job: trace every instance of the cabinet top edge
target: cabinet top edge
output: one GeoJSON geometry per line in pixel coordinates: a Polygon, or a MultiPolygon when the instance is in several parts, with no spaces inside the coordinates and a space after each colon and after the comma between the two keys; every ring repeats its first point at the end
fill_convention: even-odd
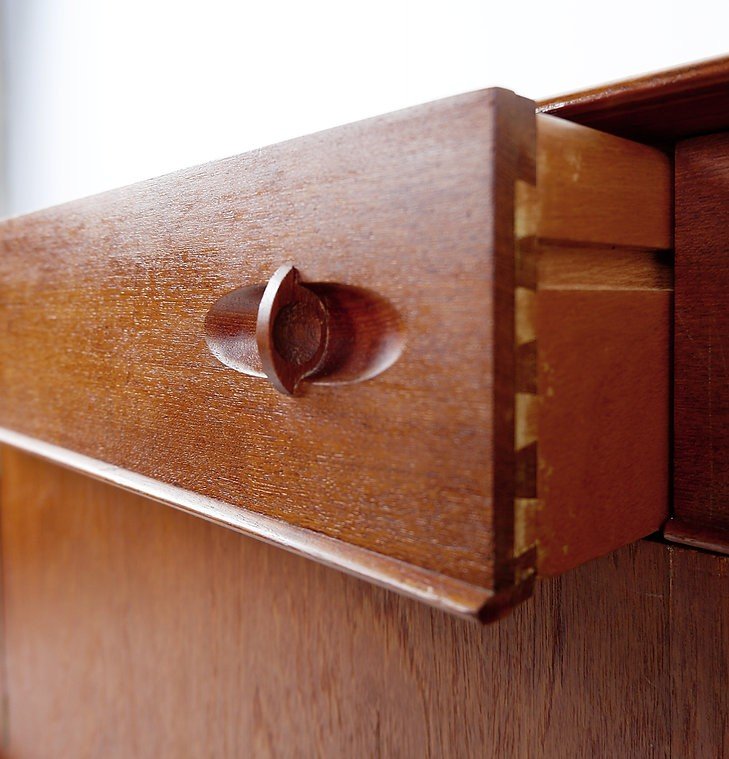
{"type": "Polygon", "coordinates": [[[573,93],[549,98],[538,102],[538,111],[554,115],[621,136],[668,147],[680,139],[729,128],[729,56],[724,56],[606,84],[573,93]]]}

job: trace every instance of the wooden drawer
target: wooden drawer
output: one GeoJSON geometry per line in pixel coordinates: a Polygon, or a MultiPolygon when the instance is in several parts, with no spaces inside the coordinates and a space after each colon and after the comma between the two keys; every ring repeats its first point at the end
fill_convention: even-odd
{"type": "Polygon", "coordinates": [[[671,287],[671,168],[666,156],[654,149],[534,112],[534,104],[505,90],[488,90],[448,99],[318,134],[1,223],[0,230],[0,440],[351,572],[457,613],[490,619],[528,594],[536,575],[558,573],[657,530],[668,516],[669,353],[671,287]],[[274,277],[283,265],[295,266],[301,281],[285,280],[276,294],[274,277]],[[291,394],[282,391],[302,367],[312,370],[291,394]]]}

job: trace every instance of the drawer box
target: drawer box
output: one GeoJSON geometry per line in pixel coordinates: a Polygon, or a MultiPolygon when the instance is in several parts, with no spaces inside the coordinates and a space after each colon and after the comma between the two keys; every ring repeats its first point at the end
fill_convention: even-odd
{"type": "MultiPolygon", "coordinates": [[[[538,574],[554,574],[659,529],[667,516],[670,311],[671,181],[669,160],[656,150],[547,116],[536,116],[533,103],[504,90],[487,89],[325,132],[1,223],[0,230],[0,440],[332,565],[457,613],[491,619],[527,595],[538,574]],[[249,319],[251,352],[259,346],[264,289],[281,265],[295,266],[303,288],[331,305],[337,293],[360,293],[364,306],[340,313],[338,344],[368,367],[370,345],[389,345],[388,360],[335,382],[336,371],[317,368],[289,395],[266,379],[261,356],[251,355],[249,371],[223,354],[243,355],[243,328],[249,319]],[[222,301],[235,325],[226,348],[209,324],[222,301]],[[390,316],[372,321],[379,302],[390,316]]],[[[295,323],[288,340],[307,339],[295,323]]]]}

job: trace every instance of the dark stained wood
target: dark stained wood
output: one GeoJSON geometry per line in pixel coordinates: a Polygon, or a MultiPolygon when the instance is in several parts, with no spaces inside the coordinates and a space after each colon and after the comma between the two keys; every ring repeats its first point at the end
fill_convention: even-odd
{"type": "Polygon", "coordinates": [[[317,371],[323,361],[329,340],[329,328],[326,308],[323,301],[309,289],[301,285],[299,272],[292,265],[284,265],[277,270],[267,284],[259,305],[256,329],[256,341],[264,373],[275,388],[287,394],[294,394],[301,381],[317,371]]]}
{"type": "Polygon", "coordinates": [[[551,98],[540,103],[539,110],[594,128],[640,141],[670,146],[679,139],[729,129],[729,56],[602,86],[582,92],[551,98]]]}
{"type": "Polygon", "coordinates": [[[667,525],[666,536],[676,541],[729,550],[729,242],[726,235],[729,224],[729,132],[682,142],[676,149],[676,215],[674,409],[674,522],[667,525]]]}
{"type": "Polygon", "coordinates": [[[729,554],[729,540],[725,531],[718,530],[713,527],[705,527],[693,521],[688,521],[684,518],[673,516],[667,522],[663,531],[664,537],[669,541],[696,548],[722,554],[729,554]]]}
{"type": "MultiPolygon", "coordinates": [[[[462,757],[669,756],[672,728],[689,715],[688,704],[670,719],[669,554],[664,545],[641,543],[538,586],[535,597],[498,624],[485,627],[462,621],[297,557],[12,450],[5,449],[2,513],[9,689],[8,756],[44,757],[313,756],[455,756],[462,757]]],[[[722,682],[707,671],[709,689],[722,682]]],[[[719,632],[708,618],[706,636],[719,632]]]]}
{"type": "MultiPolygon", "coordinates": [[[[185,508],[214,511],[224,504],[238,511],[237,526],[276,541],[276,529],[250,519],[250,513],[279,521],[283,526],[302,529],[299,548],[335,564],[342,562],[338,549],[316,537],[333,538],[391,563],[373,579],[463,609],[461,590],[444,599],[436,589],[453,579],[497,603],[529,576],[523,560],[514,557],[514,187],[517,179],[534,182],[535,119],[533,103],[500,89],[453,98],[326,132],[6,222],[0,227],[0,424],[5,429],[99,461],[93,474],[148,478],[187,492],[185,508]],[[264,283],[286,262],[295,262],[305,281],[338,283],[370,290],[390,302],[403,320],[406,346],[398,360],[374,380],[335,387],[312,384],[298,397],[285,397],[260,378],[246,376],[219,363],[205,345],[205,315],[218,298],[236,288],[264,283]],[[413,588],[410,567],[431,577],[413,588]]],[[[359,574],[367,574],[367,561],[359,561],[359,574]]],[[[79,459],[60,454],[67,465],[79,459]]]]}
{"type": "MultiPolygon", "coordinates": [[[[297,329],[303,330],[303,337],[321,341],[321,332],[325,331],[325,349],[312,375],[307,377],[307,382],[329,385],[347,384],[369,380],[384,372],[398,360],[404,347],[404,324],[393,305],[372,291],[336,283],[308,282],[295,290],[306,299],[306,293],[314,293],[326,311],[324,320],[318,313],[319,306],[299,312],[299,320],[283,319],[286,330],[274,324],[274,331],[279,330],[278,339],[291,344],[283,349],[289,353],[296,350],[299,339],[297,329]]],[[[205,336],[209,349],[223,364],[250,376],[266,377],[257,338],[260,307],[267,284],[238,288],[224,295],[212,305],[205,318],[205,336]]]]}
{"type": "Polygon", "coordinates": [[[671,755],[675,757],[725,757],[729,752],[729,657],[729,558],[715,556],[692,550],[677,550],[671,552],[671,572],[672,584],[670,611],[671,629],[670,646],[672,743],[671,755]]]}

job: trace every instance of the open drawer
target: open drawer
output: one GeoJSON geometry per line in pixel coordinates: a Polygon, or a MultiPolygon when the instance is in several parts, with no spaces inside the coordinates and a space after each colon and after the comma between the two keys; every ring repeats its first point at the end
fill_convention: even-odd
{"type": "Polygon", "coordinates": [[[671,260],[671,165],[659,150],[535,112],[535,104],[504,90],[485,90],[353,124],[1,223],[0,228],[0,440],[229,527],[245,532],[460,614],[490,619],[529,594],[535,577],[560,572],[658,530],[668,517],[671,260]]]}

